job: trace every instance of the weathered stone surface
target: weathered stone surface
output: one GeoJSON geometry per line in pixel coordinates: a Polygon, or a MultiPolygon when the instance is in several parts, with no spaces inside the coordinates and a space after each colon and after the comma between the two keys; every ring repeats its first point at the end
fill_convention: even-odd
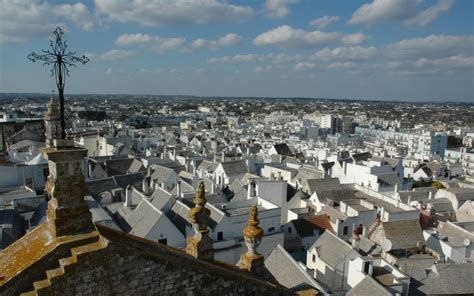
{"type": "Polygon", "coordinates": [[[47,183],[46,188],[50,198],[47,211],[48,219],[54,227],[56,236],[71,235],[90,232],[95,230],[94,226],[92,222],[92,217],[84,198],[87,193],[87,189],[82,172],[83,159],[87,154],[87,150],[79,148],[47,148],[43,152],[48,160],[49,171],[50,173],[47,183]]]}
{"type": "MultiPolygon", "coordinates": [[[[105,242],[106,246],[102,248],[86,249],[77,256],[77,262],[68,266],[66,272],[52,281],[52,285],[39,291],[39,295],[197,295],[262,295],[266,294],[279,295],[291,295],[290,291],[283,287],[258,278],[233,266],[221,263],[198,260],[181,251],[129,235],[101,226],[97,225],[101,240],[105,242]]],[[[16,276],[15,280],[6,282],[0,289],[0,295],[14,295],[31,290],[31,277],[40,273],[39,266],[52,266],[59,256],[50,256],[57,251],[53,250],[48,255],[36,261],[34,269],[28,268],[16,276]]],[[[93,245],[97,243],[91,243],[85,246],[93,245]]],[[[62,256],[69,256],[63,252],[62,256]]]]}

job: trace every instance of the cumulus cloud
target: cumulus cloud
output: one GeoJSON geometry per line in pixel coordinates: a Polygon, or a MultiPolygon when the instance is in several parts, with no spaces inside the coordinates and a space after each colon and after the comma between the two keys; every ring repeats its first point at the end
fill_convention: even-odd
{"type": "Polygon", "coordinates": [[[235,33],[229,33],[216,40],[209,40],[200,38],[195,40],[191,43],[191,47],[199,49],[200,48],[206,48],[212,50],[216,50],[222,48],[222,47],[238,45],[241,42],[242,38],[241,36],[235,33]]]}
{"type": "Polygon", "coordinates": [[[312,70],[316,68],[316,64],[312,63],[304,62],[302,62],[295,65],[295,71],[305,71],[312,70]]]}
{"type": "Polygon", "coordinates": [[[242,55],[226,56],[210,58],[206,61],[212,63],[243,63],[268,62],[276,64],[301,61],[304,58],[300,55],[273,54],[262,55],[252,54],[245,54],[247,55],[242,55]]]}
{"type": "Polygon", "coordinates": [[[377,49],[373,46],[365,48],[358,46],[353,47],[338,47],[333,49],[325,48],[317,52],[311,56],[311,59],[318,60],[330,61],[334,60],[345,61],[357,61],[368,60],[375,57],[377,53],[377,49]]]}
{"type": "Polygon", "coordinates": [[[308,48],[323,45],[334,41],[338,39],[340,35],[339,33],[330,33],[318,31],[307,31],[300,29],[294,29],[286,24],[263,33],[258,36],[254,39],[254,44],[258,46],[276,46],[282,48],[308,48]]]}
{"type": "Polygon", "coordinates": [[[207,61],[211,63],[238,63],[257,62],[261,62],[265,61],[265,57],[255,54],[243,54],[245,55],[240,55],[228,56],[209,58],[207,61]]]}
{"type": "Polygon", "coordinates": [[[114,49],[101,53],[86,53],[85,55],[93,61],[112,61],[124,59],[134,56],[138,54],[138,52],[130,50],[125,50],[114,49]]]}
{"type": "Polygon", "coordinates": [[[137,0],[117,0],[113,1],[107,0],[95,0],[96,9],[111,20],[121,22],[134,22],[146,26],[160,26],[164,24],[203,24],[219,22],[239,22],[248,18],[253,14],[253,9],[247,6],[233,5],[221,0],[175,0],[171,1],[167,0],[151,0],[147,1],[137,0]]]}
{"type": "Polygon", "coordinates": [[[474,36],[470,35],[464,35],[460,36],[452,35],[431,35],[426,37],[407,39],[405,39],[387,46],[387,55],[393,59],[410,59],[427,58],[434,59],[461,55],[472,56],[474,51],[474,36]]]}
{"type": "Polygon", "coordinates": [[[342,36],[341,41],[344,45],[356,45],[360,44],[364,42],[369,38],[362,33],[357,33],[353,34],[350,34],[342,36]]]}
{"type": "Polygon", "coordinates": [[[362,5],[352,16],[348,23],[351,24],[367,24],[369,25],[381,22],[398,21],[413,25],[425,25],[429,24],[435,20],[440,16],[448,12],[453,5],[454,1],[452,0],[439,0],[438,3],[424,10],[419,10],[419,4],[424,1],[404,0],[373,0],[373,2],[362,5]]]}
{"type": "Polygon", "coordinates": [[[149,35],[147,34],[137,33],[135,34],[123,34],[119,36],[116,40],[116,44],[122,46],[133,45],[144,46],[149,48],[157,52],[162,52],[179,48],[183,46],[186,42],[185,38],[181,37],[177,37],[163,38],[159,36],[149,35]]]}
{"type": "Polygon", "coordinates": [[[270,17],[282,17],[287,16],[290,12],[290,10],[288,6],[297,2],[297,0],[266,0],[265,3],[265,14],[270,17]]]}
{"type": "Polygon", "coordinates": [[[358,65],[352,62],[335,62],[337,63],[332,63],[328,65],[327,66],[328,69],[335,70],[351,70],[356,68],[357,66],[358,65]]]}
{"type": "Polygon", "coordinates": [[[0,29],[0,43],[22,42],[34,38],[43,38],[51,35],[56,26],[67,27],[66,25],[71,21],[83,29],[88,31],[92,29],[94,24],[94,20],[86,6],[81,3],[58,5],[53,5],[47,2],[40,2],[33,0],[19,0],[15,1],[0,1],[0,18],[1,22],[0,29]]]}
{"type": "Polygon", "coordinates": [[[314,27],[318,29],[323,29],[329,25],[333,23],[338,21],[341,18],[337,16],[324,16],[310,21],[309,24],[309,25],[314,27]]]}
{"type": "Polygon", "coordinates": [[[425,10],[418,12],[417,15],[413,18],[406,20],[405,23],[409,25],[417,25],[424,26],[429,24],[436,20],[440,16],[447,13],[450,10],[454,3],[454,0],[440,0],[437,4],[432,6],[425,10]]]}
{"type": "Polygon", "coordinates": [[[254,71],[256,73],[267,73],[271,72],[271,71],[273,67],[271,65],[269,66],[257,66],[254,71]]]}
{"type": "Polygon", "coordinates": [[[79,2],[74,4],[68,4],[58,5],[53,8],[54,13],[59,16],[70,19],[79,26],[85,31],[92,31],[94,24],[94,20],[86,5],[79,2]]]}

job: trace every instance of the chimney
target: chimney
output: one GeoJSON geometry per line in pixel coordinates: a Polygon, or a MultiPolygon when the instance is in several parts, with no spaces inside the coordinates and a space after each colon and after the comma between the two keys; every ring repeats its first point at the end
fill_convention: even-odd
{"type": "Polygon", "coordinates": [[[132,196],[131,198],[132,193],[132,189],[131,185],[129,185],[126,187],[125,194],[125,199],[124,206],[130,208],[132,205],[132,196]]]}
{"type": "Polygon", "coordinates": [[[225,162],[225,153],[223,150],[221,153],[221,162],[225,162]]]}
{"type": "Polygon", "coordinates": [[[347,173],[347,162],[345,161],[343,161],[343,172],[345,176],[347,173]]]}
{"type": "Polygon", "coordinates": [[[176,161],[176,147],[173,147],[173,160],[176,161]]]}
{"type": "Polygon", "coordinates": [[[177,190],[177,196],[179,200],[182,196],[182,194],[181,181],[178,180],[176,184],[177,190]]]}
{"type": "Polygon", "coordinates": [[[213,183],[211,183],[211,194],[214,194],[215,192],[215,184],[213,183]]]}
{"type": "Polygon", "coordinates": [[[394,189],[394,193],[396,194],[397,193],[399,188],[399,184],[395,184],[394,189]]]}
{"type": "Polygon", "coordinates": [[[148,176],[144,178],[142,182],[142,190],[145,195],[149,195],[151,194],[150,181],[150,177],[148,176]]]}
{"type": "Polygon", "coordinates": [[[278,181],[282,180],[281,173],[281,171],[278,171],[277,175],[278,173],[277,177],[278,175],[277,179],[278,181]]]}
{"type": "Polygon", "coordinates": [[[429,191],[429,195],[428,198],[430,201],[433,197],[433,192],[431,191],[429,191]]]}

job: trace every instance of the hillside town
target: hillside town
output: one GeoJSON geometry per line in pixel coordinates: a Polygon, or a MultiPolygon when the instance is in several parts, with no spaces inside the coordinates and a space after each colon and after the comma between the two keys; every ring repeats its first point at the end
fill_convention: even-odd
{"type": "MultiPolygon", "coordinates": [[[[218,98],[158,96],[69,96],[66,105],[66,140],[56,137],[60,115],[57,95],[3,95],[0,116],[0,295],[13,295],[32,291],[42,295],[85,285],[69,276],[95,261],[97,252],[119,254],[126,251],[116,246],[129,245],[141,251],[127,251],[134,255],[146,250],[209,271],[210,282],[218,282],[238,294],[364,295],[472,295],[474,272],[474,104],[448,104],[290,98],[218,98]],[[71,248],[74,264],[58,256],[61,272],[40,255],[21,259],[23,252],[35,254],[30,248],[48,232],[47,225],[66,238],[97,229],[97,243],[91,235],[84,249],[71,248]],[[252,282],[248,287],[235,284],[236,280],[252,282]],[[227,274],[228,282],[220,278],[227,274]],[[97,244],[108,241],[107,246],[97,244]]],[[[147,279],[143,273],[138,280],[129,279],[117,285],[116,293],[142,294],[147,279]]],[[[172,281],[159,289],[179,294],[186,293],[172,281]]],[[[168,267],[170,278],[176,267],[168,267]]],[[[221,291],[215,286],[209,286],[210,291],[221,291]]],[[[182,280],[193,282],[194,276],[182,280]]]]}

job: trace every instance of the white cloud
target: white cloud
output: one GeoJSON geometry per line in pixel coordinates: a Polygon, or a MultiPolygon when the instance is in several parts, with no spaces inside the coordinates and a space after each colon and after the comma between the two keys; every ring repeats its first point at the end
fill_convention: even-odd
{"type": "Polygon", "coordinates": [[[206,48],[212,50],[216,50],[227,46],[238,45],[241,41],[242,37],[239,35],[235,33],[229,33],[216,40],[209,40],[200,38],[193,41],[191,44],[192,47],[197,49],[202,48],[206,48]]]}
{"type": "Polygon", "coordinates": [[[266,55],[248,54],[242,55],[226,56],[210,58],[206,61],[212,63],[234,63],[267,62],[277,64],[289,62],[295,62],[300,61],[304,58],[300,55],[295,55],[277,54],[273,54],[271,53],[266,55]]]}
{"type": "Polygon", "coordinates": [[[350,18],[349,24],[372,24],[385,21],[400,21],[405,20],[412,17],[416,15],[417,2],[413,0],[373,0],[372,2],[363,5],[353,14],[351,20],[350,18]]]}
{"type": "Polygon", "coordinates": [[[291,4],[293,4],[297,2],[296,0],[266,0],[265,3],[265,12],[267,16],[272,17],[282,17],[286,16],[290,13],[290,9],[287,7],[291,4]]]}
{"type": "Polygon", "coordinates": [[[110,76],[111,75],[113,74],[113,70],[110,68],[108,68],[105,73],[105,74],[110,76]]]}
{"type": "Polygon", "coordinates": [[[93,61],[96,60],[111,61],[124,59],[137,55],[137,51],[125,50],[113,49],[103,53],[86,53],[85,55],[93,61]]]}
{"type": "Polygon", "coordinates": [[[448,12],[454,4],[454,0],[440,0],[437,4],[432,6],[427,9],[417,13],[417,14],[414,18],[406,20],[405,23],[409,25],[415,25],[426,26],[434,21],[440,16],[448,12]]]}
{"type": "Polygon", "coordinates": [[[186,42],[185,38],[181,37],[162,38],[162,37],[151,35],[138,33],[136,34],[123,34],[116,39],[116,44],[121,46],[132,45],[144,46],[148,47],[157,52],[162,52],[179,48],[183,46],[186,42]]]}
{"type": "Polygon", "coordinates": [[[341,47],[335,48],[331,50],[330,48],[325,48],[317,52],[311,56],[311,59],[329,61],[333,60],[346,61],[356,61],[367,60],[375,57],[377,53],[377,49],[373,46],[365,48],[358,46],[353,47],[341,47]]]}
{"type": "Polygon", "coordinates": [[[206,61],[213,63],[238,63],[257,62],[261,62],[265,61],[265,57],[255,54],[247,54],[243,55],[227,56],[210,58],[206,61]]]}
{"type": "Polygon", "coordinates": [[[316,68],[316,64],[312,63],[302,62],[295,65],[295,71],[304,71],[311,70],[316,68]]]}
{"type": "Polygon", "coordinates": [[[253,9],[247,6],[233,5],[221,0],[172,0],[150,0],[146,1],[140,0],[95,0],[96,9],[100,12],[108,16],[110,20],[121,22],[134,22],[146,26],[160,26],[164,24],[203,24],[219,22],[239,22],[253,15],[253,9]]]}
{"type": "Polygon", "coordinates": [[[264,46],[271,45],[283,48],[308,48],[323,45],[334,41],[338,39],[340,35],[339,33],[330,33],[318,31],[307,31],[300,29],[294,29],[286,24],[263,33],[256,37],[253,43],[258,46],[264,46]]]}
{"type": "Polygon", "coordinates": [[[85,31],[91,31],[94,26],[94,20],[86,5],[79,2],[74,4],[68,4],[58,5],[53,8],[54,13],[59,16],[70,19],[79,26],[85,31]]]}
{"type": "Polygon", "coordinates": [[[271,72],[271,71],[273,67],[271,65],[269,66],[257,66],[254,71],[254,72],[259,73],[267,73],[271,72]]]}
{"type": "Polygon", "coordinates": [[[432,22],[440,16],[449,11],[453,4],[453,0],[439,0],[438,3],[424,10],[419,11],[419,4],[424,1],[404,0],[373,0],[373,2],[362,5],[359,9],[355,11],[348,23],[351,24],[365,24],[369,25],[382,22],[398,21],[413,25],[426,25],[432,22]]]}
{"type": "Polygon", "coordinates": [[[324,16],[310,21],[309,24],[309,25],[314,27],[318,29],[323,29],[329,25],[333,23],[338,21],[341,18],[337,16],[324,16]]]}
{"type": "Polygon", "coordinates": [[[432,35],[420,38],[406,39],[400,41],[396,43],[390,44],[387,48],[387,55],[393,59],[409,59],[428,58],[433,59],[461,55],[468,55],[472,56],[474,51],[474,36],[470,35],[466,36],[440,35],[432,35]]]}
{"type": "Polygon", "coordinates": [[[47,2],[40,2],[33,0],[22,0],[10,1],[2,0],[0,3],[0,43],[24,42],[24,41],[35,38],[44,38],[52,35],[55,27],[60,26],[66,30],[68,22],[71,21],[75,23],[85,30],[91,30],[93,26],[93,19],[85,5],[81,3],[58,5],[53,5],[47,2]]]}
{"type": "Polygon", "coordinates": [[[356,45],[360,44],[364,42],[369,38],[362,33],[354,33],[356,34],[351,34],[345,35],[341,38],[341,42],[345,45],[356,45]]]}
{"type": "Polygon", "coordinates": [[[352,62],[335,62],[337,63],[332,63],[327,66],[328,69],[337,70],[351,70],[356,68],[357,66],[358,65],[352,62]]]}

